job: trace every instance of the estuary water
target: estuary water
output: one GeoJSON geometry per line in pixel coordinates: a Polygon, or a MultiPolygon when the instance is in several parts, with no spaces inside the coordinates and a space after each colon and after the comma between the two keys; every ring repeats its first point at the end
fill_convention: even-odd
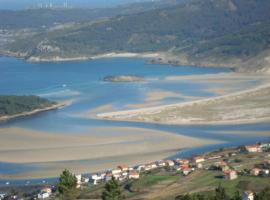
{"type": "MultiPolygon", "coordinates": [[[[221,88],[225,87],[224,83],[200,82],[194,80],[168,79],[170,76],[213,75],[221,73],[231,73],[231,69],[225,68],[177,67],[169,65],[149,64],[143,59],[118,58],[58,63],[30,63],[13,58],[2,57],[0,60],[0,95],[38,95],[54,101],[62,101],[67,100],[72,101],[71,105],[59,110],[47,112],[24,118],[14,120],[0,124],[0,128],[16,127],[47,132],[50,133],[58,132],[64,134],[82,133],[86,131],[91,127],[137,127],[158,130],[200,138],[204,138],[215,139],[225,141],[223,144],[204,146],[199,148],[187,149],[177,153],[176,157],[184,157],[202,153],[224,147],[234,146],[253,143],[257,141],[268,141],[269,137],[263,136],[236,134],[227,134],[227,132],[240,131],[240,132],[251,131],[257,132],[262,131],[270,131],[270,124],[266,123],[231,125],[162,125],[141,123],[125,122],[107,121],[86,117],[81,113],[108,105],[116,110],[121,110],[135,108],[139,106],[146,107],[149,105],[158,105],[188,101],[195,99],[210,97],[220,95],[216,90],[217,87],[221,88]],[[117,76],[119,75],[131,75],[144,77],[146,81],[125,83],[115,82],[104,82],[103,78],[107,76],[117,76]]],[[[27,164],[2,163],[0,158],[0,175],[10,175],[35,170],[35,167],[31,163],[27,164]]],[[[255,80],[251,80],[239,85],[235,85],[232,89],[236,91],[251,87],[259,83],[255,80]]],[[[25,180],[18,181],[0,180],[0,184],[4,185],[8,181],[12,184],[24,184],[25,180]]],[[[42,180],[36,180],[37,183],[42,180]]]]}

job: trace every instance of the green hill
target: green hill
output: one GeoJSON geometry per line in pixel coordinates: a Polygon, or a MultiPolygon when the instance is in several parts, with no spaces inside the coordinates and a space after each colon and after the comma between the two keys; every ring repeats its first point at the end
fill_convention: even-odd
{"type": "Polygon", "coordinates": [[[52,106],[56,104],[55,102],[52,102],[46,99],[35,96],[0,96],[0,117],[5,116],[15,115],[20,114],[26,112],[30,112],[37,109],[43,109],[52,106]]]}
{"type": "Polygon", "coordinates": [[[73,57],[88,56],[110,52],[165,52],[170,54],[170,60],[164,59],[164,62],[170,61],[176,64],[213,65],[220,65],[239,66],[241,70],[245,70],[244,63],[254,63],[254,68],[249,68],[248,71],[259,71],[268,64],[257,60],[268,56],[270,27],[270,5],[269,0],[191,0],[173,7],[156,9],[132,15],[123,15],[90,23],[81,23],[74,26],[53,31],[41,32],[32,37],[19,39],[10,47],[10,51],[23,53],[26,58],[36,57],[49,59],[58,56],[64,58],[73,57]]]}

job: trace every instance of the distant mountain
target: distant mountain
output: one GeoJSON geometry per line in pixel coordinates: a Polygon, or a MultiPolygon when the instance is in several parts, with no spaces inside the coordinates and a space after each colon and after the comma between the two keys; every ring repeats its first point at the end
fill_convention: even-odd
{"type": "MultiPolygon", "coordinates": [[[[19,10],[37,7],[42,5],[45,7],[46,5],[49,6],[51,2],[52,7],[53,6],[63,6],[66,0],[0,0],[0,9],[19,10]]],[[[77,8],[98,8],[102,7],[105,8],[126,4],[138,2],[152,1],[150,0],[89,0],[68,0],[68,4],[70,7],[77,8]]]]}
{"type": "Polygon", "coordinates": [[[109,19],[101,20],[91,23],[81,23],[68,28],[60,29],[53,31],[42,32],[28,39],[18,40],[11,46],[10,51],[18,53],[19,52],[27,57],[52,58],[57,56],[62,57],[74,57],[94,55],[110,52],[160,52],[168,54],[170,59],[160,58],[159,62],[169,62],[181,65],[226,65],[237,67],[241,70],[256,71],[263,70],[270,59],[262,61],[256,59],[267,58],[270,44],[270,4],[269,0],[191,0],[181,4],[176,4],[172,7],[162,7],[155,9],[129,15],[122,15],[113,17],[109,19]],[[253,63],[253,68],[244,66],[247,63],[253,63]]]}
{"type": "MultiPolygon", "coordinates": [[[[185,0],[163,0],[161,1],[144,1],[128,4],[126,1],[126,4],[120,6],[108,8],[97,8],[93,9],[89,8],[43,8],[16,10],[0,10],[0,29],[12,29],[33,28],[37,29],[42,28],[47,28],[58,24],[69,23],[78,23],[87,22],[95,20],[102,18],[106,18],[121,15],[129,15],[143,12],[151,10],[158,9],[171,6],[176,5],[184,1],[185,0]]],[[[133,3],[134,1],[128,1],[133,3]]]]}

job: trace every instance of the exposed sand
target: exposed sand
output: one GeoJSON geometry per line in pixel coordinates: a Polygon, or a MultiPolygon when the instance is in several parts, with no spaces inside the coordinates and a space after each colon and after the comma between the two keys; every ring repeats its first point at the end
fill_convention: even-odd
{"type": "Polygon", "coordinates": [[[238,83],[247,81],[256,80],[264,82],[264,83],[269,82],[270,77],[269,76],[268,74],[251,74],[241,73],[237,73],[231,72],[233,73],[223,73],[213,74],[195,75],[175,76],[167,76],[164,80],[173,81],[186,80],[190,80],[198,82],[210,83],[214,82],[215,83],[225,83],[238,82],[238,83]]]}
{"type": "Polygon", "coordinates": [[[126,106],[128,109],[132,109],[147,108],[155,106],[163,105],[165,100],[168,98],[177,98],[182,99],[186,101],[191,100],[199,99],[202,97],[189,96],[176,92],[171,91],[159,90],[154,90],[147,93],[146,92],[146,96],[144,102],[139,104],[130,104],[126,106]]]}
{"type": "Polygon", "coordinates": [[[142,121],[152,123],[177,124],[186,124],[190,123],[194,124],[198,123],[229,123],[244,123],[262,121],[270,121],[270,84],[265,84],[265,85],[239,92],[218,97],[183,103],[160,106],[149,108],[123,111],[108,113],[98,114],[98,117],[105,119],[127,121],[142,121]]]}
{"type": "Polygon", "coordinates": [[[95,108],[88,110],[87,110],[84,112],[78,113],[73,115],[74,117],[89,118],[96,118],[96,116],[98,113],[105,112],[111,112],[116,111],[116,110],[113,105],[114,104],[105,104],[100,106],[99,106],[95,108]]]}
{"type": "MultiPolygon", "coordinates": [[[[270,136],[270,131],[223,131],[219,133],[224,134],[238,135],[250,137],[251,136],[257,137],[258,136],[263,136],[265,137],[270,136]]],[[[214,132],[217,133],[219,132],[214,132]]]]}
{"type": "MultiPolygon", "coordinates": [[[[89,134],[87,133],[79,135],[77,134],[68,135],[56,133],[48,133],[19,128],[4,128],[0,129],[0,162],[21,163],[32,163],[43,168],[41,171],[34,171],[27,174],[19,174],[11,176],[8,178],[52,177],[58,175],[63,168],[70,168],[79,172],[86,172],[101,171],[122,163],[135,164],[158,160],[171,155],[177,151],[184,148],[195,147],[210,144],[218,143],[221,141],[208,140],[173,134],[172,133],[140,128],[120,127],[105,127],[103,128],[96,128],[89,130],[89,134]]],[[[5,176],[0,175],[0,178],[5,176]]]]}
{"type": "Polygon", "coordinates": [[[172,150],[170,151],[159,151],[151,153],[135,154],[126,155],[120,156],[104,157],[100,159],[91,159],[79,161],[69,161],[51,162],[39,163],[31,164],[31,166],[37,167],[37,170],[15,174],[9,175],[4,175],[0,173],[0,179],[30,179],[43,178],[58,177],[63,170],[67,168],[73,172],[78,174],[83,173],[92,173],[104,171],[115,168],[120,164],[126,164],[130,166],[135,166],[139,164],[147,163],[159,160],[165,158],[174,154],[178,150],[172,150]]]}
{"type": "Polygon", "coordinates": [[[38,162],[64,161],[71,160],[78,160],[117,156],[127,155],[137,153],[147,153],[159,151],[165,151],[197,146],[214,143],[213,141],[198,139],[180,135],[171,134],[171,133],[138,128],[122,128],[110,127],[108,128],[96,128],[88,131],[90,134],[73,135],[57,134],[53,134],[18,128],[8,128],[0,129],[0,135],[1,139],[0,144],[0,161],[5,162],[21,163],[38,162]]]}

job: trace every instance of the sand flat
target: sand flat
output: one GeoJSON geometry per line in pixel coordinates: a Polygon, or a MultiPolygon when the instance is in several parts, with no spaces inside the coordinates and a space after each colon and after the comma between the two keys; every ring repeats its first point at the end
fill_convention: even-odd
{"type": "Polygon", "coordinates": [[[115,156],[122,156],[131,155],[135,153],[139,154],[148,153],[153,153],[159,151],[167,151],[216,143],[218,141],[199,139],[171,133],[140,128],[118,127],[109,127],[105,128],[97,128],[89,130],[89,134],[78,135],[50,134],[43,132],[18,128],[10,128],[0,129],[0,135],[1,139],[0,144],[0,162],[22,163],[45,162],[91,159],[115,156]]]}
{"type": "Polygon", "coordinates": [[[159,160],[172,155],[181,149],[194,147],[212,144],[221,143],[221,141],[203,139],[184,136],[166,132],[142,128],[124,127],[94,127],[87,132],[80,135],[76,134],[50,133],[20,128],[4,128],[0,129],[0,162],[5,162],[21,164],[30,164],[38,169],[11,175],[5,175],[0,173],[0,178],[17,179],[24,179],[56,177],[60,174],[63,169],[67,168],[77,173],[85,173],[101,171],[112,168],[120,164],[136,165],[141,163],[145,163],[159,160]]]}

